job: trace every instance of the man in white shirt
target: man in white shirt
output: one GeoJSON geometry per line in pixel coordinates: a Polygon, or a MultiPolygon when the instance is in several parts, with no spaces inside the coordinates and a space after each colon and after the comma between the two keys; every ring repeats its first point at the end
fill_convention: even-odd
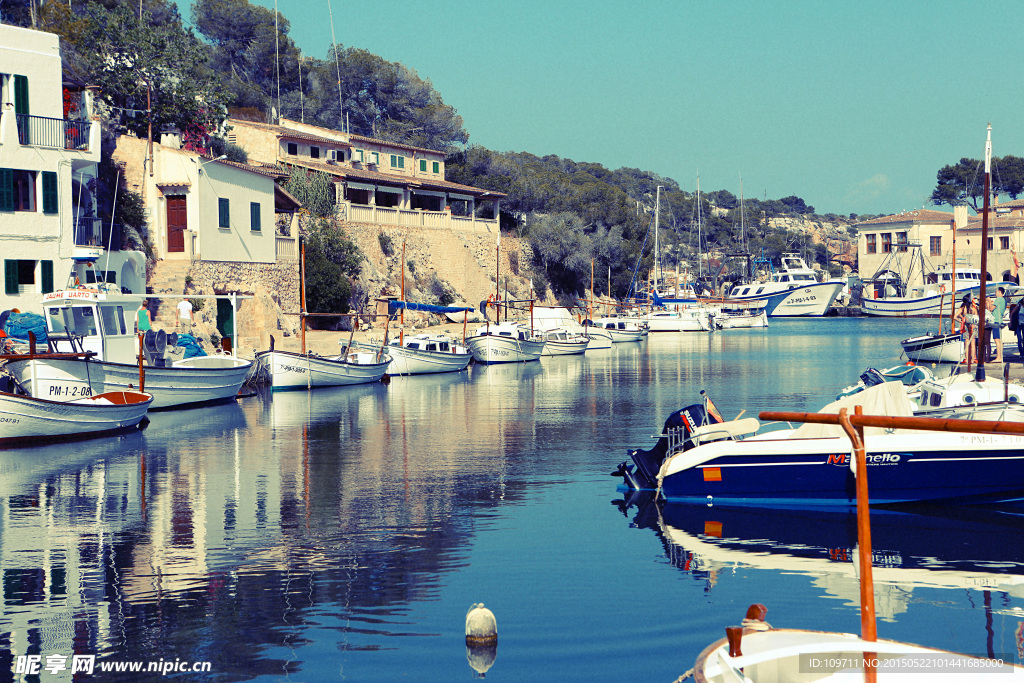
{"type": "Polygon", "coordinates": [[[182,332],[187,333],[191,333],[191,326],[194,318],[193,311],[193,307],[191,303],[188,299],[182,299],[177,306],[178,316],[176,327],[181,327],[182,332]]]}

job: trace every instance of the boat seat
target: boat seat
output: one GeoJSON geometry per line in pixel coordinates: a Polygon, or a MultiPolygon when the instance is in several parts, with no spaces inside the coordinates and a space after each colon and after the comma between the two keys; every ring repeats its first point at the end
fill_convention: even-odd
{"type": "Polygon", "coordinates": [[[691,440],[696,444],[704,442],[725,439],[737,439],[741,437],[756,433],[760,426],[758,418],[751,417],[742,419],[705,425],[696,428],[691,435],[691,440]]]}

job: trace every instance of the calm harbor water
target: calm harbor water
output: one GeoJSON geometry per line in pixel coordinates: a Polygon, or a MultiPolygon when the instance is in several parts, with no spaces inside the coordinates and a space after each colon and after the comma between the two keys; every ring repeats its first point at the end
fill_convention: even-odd
{"type": "MultiPolygon", "coordinates": [[[[97,662],[210,662],[210,672],[170,675],[176,680],[355,681],[445,681],[473,679],[462,632],[469,605],[482,601],[498,616],[497,652],[473,653],[474,661],[493,661],[486,678],[506,681],[633,680],[672,681],[753,602],[765,602],[772,625],[857,632],[859,625],[855,526],[850,514],[658,506],[645,499],[627,502],[610,473],[630,447],[645,446],[671,410],[696,401],[704,388],[727,417],[769,409],[817,410],[868,367],[888,368],[901,360],[898,340],[931,329],[930,321],[773,320],[770,329],[654,335],[645,343],[523,365],[474,367],[458,375],[394,378],[391,384],[256,396],[231,405],[154,414],[147,429],[127,436],[0,452],[0,565],[4,599],[0,617],[0,680],[71,681],[68,670],[25,677],[11,673],[19,655],[94,654],[97,662]]],[[[1024,519],[1011,510],[929,510],[874,514],[879,635],[965,652],[1018,658],[1024,614],[1024,519]]],[[[95,680],[160,680],[159,674],[96,673],[95,680]]]]}

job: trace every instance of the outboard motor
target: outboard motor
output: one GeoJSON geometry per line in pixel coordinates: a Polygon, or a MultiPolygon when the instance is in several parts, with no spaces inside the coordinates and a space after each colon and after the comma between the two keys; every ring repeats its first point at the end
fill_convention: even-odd
{"type": "Polygon", "coordinates": [[[626,451],[635,464],[635,469],[631,469],[624,461],[611,476],[621,476],[629,488],[637,490],[657,488],[657,475],[665,459],[677,452],[688,450],[694,446],[689,439],[698,426],[721,422],[706,411],[703,403],[697,403],[673,412],[666,421],[659,439],[650,450],[634,449],[626,451]]]}
{"type": "Polygon", "coordinates": [[[876,368],[868,368],[865,372],[860,375],[860,379],[866,388],[884,383],[887,379],[876,368]]]}
{"type": "Polygon", "coordinates": [[[164,355],[167,343],[166,334],[163,330],[151,330],[146,331],[143,340],[143,350],[146,363],[152,367],[165,367],[164,355]]]}

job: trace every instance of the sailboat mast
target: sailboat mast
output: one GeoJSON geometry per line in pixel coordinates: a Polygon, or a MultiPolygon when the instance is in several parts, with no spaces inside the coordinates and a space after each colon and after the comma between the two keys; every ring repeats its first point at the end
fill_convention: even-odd
{"type": "Polygon", "coordinates": [[[660,262],[659,228],[660,206],[660,194],[663,186],[658,185],[656,192],[655,219],[654,224],[654,254],[653,271],[654,275],[653,280],[653,291],[657,293],[658,285],[658,270],[660,262]]]}
{"type": "Polygon", "coordinates": [[[991,127],[989,123],[987,131],[987,138],[985,148],[985,165],[981,247],[981,266],[979,293],[979,314],[977,348],[976,381],[982,381],[986,379],[984,363],[985,363],[984,348],[985,335],[987,286],[987,264],[990,190],[991,186],[991,127]]]}
{"type": "Polygon", "coordinates": [[[702,242],[701,235],[702,213],[699,177],[699,173],[697,176],[696,188],[697,210],[698,245],[697,253],[698,261],[698,278],[701,278],[703,274],[702,269],[702,242]]]}

